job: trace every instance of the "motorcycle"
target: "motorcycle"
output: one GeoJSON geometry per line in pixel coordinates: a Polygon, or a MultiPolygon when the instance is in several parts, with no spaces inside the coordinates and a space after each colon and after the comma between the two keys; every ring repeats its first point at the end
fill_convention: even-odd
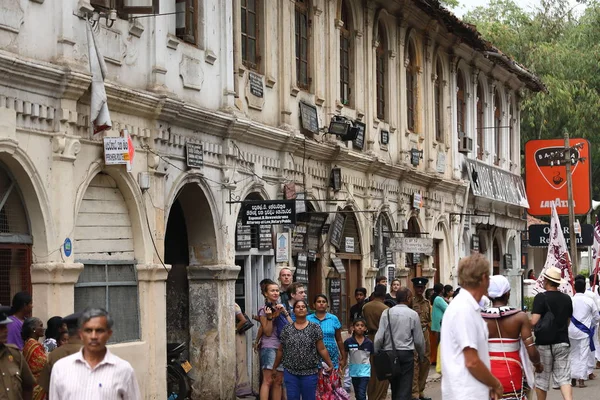
{"type": "Polygon", "coordinates": [[[180,361],[181,354],[185,351],[186,347],[185,343],[167,343],[167,400],[187,400],[191,394],[191,379],[188,374],[192,367],[188,360],[180,361]]]}

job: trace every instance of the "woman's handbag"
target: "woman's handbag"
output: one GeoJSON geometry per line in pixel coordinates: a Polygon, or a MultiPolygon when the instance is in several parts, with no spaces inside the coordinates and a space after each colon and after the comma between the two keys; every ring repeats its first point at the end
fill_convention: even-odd
{"type": "Polygon", "coordinates": [[[393,338],[391,327],[390,313],[388,308],[387,312],[388,322],[388,330],[392,346],[392,350],[379,350],[375,355],[373,360],[376,374],[378,380],[389,380],[398,374],[399,362],[397,352],[393,338]]]}

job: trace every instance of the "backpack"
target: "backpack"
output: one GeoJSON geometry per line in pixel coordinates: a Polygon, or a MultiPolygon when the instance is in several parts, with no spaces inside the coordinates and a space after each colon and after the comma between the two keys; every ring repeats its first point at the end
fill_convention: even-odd
{"type": "Polygon", "coordinates": [[[546,293],[543,294],[547,310],[542,317],[534,327],[533,331],[535,335],[536,344],[541,345],[545,345],[554,344],[556,340],[557,334],[557,330],[555,326],[555,316],[550,307],[547,301],[546,293]]]}

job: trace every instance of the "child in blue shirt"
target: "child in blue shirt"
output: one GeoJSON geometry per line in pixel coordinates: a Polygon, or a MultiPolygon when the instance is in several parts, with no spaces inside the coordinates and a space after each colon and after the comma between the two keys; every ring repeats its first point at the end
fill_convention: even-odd
{"type": "Polygon", "coordinates": [[[353,336],[345,340],[344,345],[348,359],[347,363],[349,367],[349,374],[351,378],[355,393],[356,400],[366,400],[367,388],[371,373],[370,357],[374,352],[374,344],[369,338],[364,335],[367,330],[366,321],[362,318],[358,318],[353,321],[353,336]]]}

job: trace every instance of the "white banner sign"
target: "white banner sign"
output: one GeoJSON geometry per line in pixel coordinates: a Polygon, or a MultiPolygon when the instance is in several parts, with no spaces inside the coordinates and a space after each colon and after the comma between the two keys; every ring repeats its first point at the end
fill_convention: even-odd
{"type": "Polygon", "coordinates": [[[407,253],[415,253],[429,255],[433,255],[433,239],[427,238],[411,238],[403,237],[401,238],[395,238],[391,240],[390,246],[390,250],[395,251],[407,253]]]}
{"type": "Polygon", "coordinates": [[[104,149],[105,165],[111,165],[128,164],[130,159],[128,138],[124,137],[104,137],[104,149]]]}

